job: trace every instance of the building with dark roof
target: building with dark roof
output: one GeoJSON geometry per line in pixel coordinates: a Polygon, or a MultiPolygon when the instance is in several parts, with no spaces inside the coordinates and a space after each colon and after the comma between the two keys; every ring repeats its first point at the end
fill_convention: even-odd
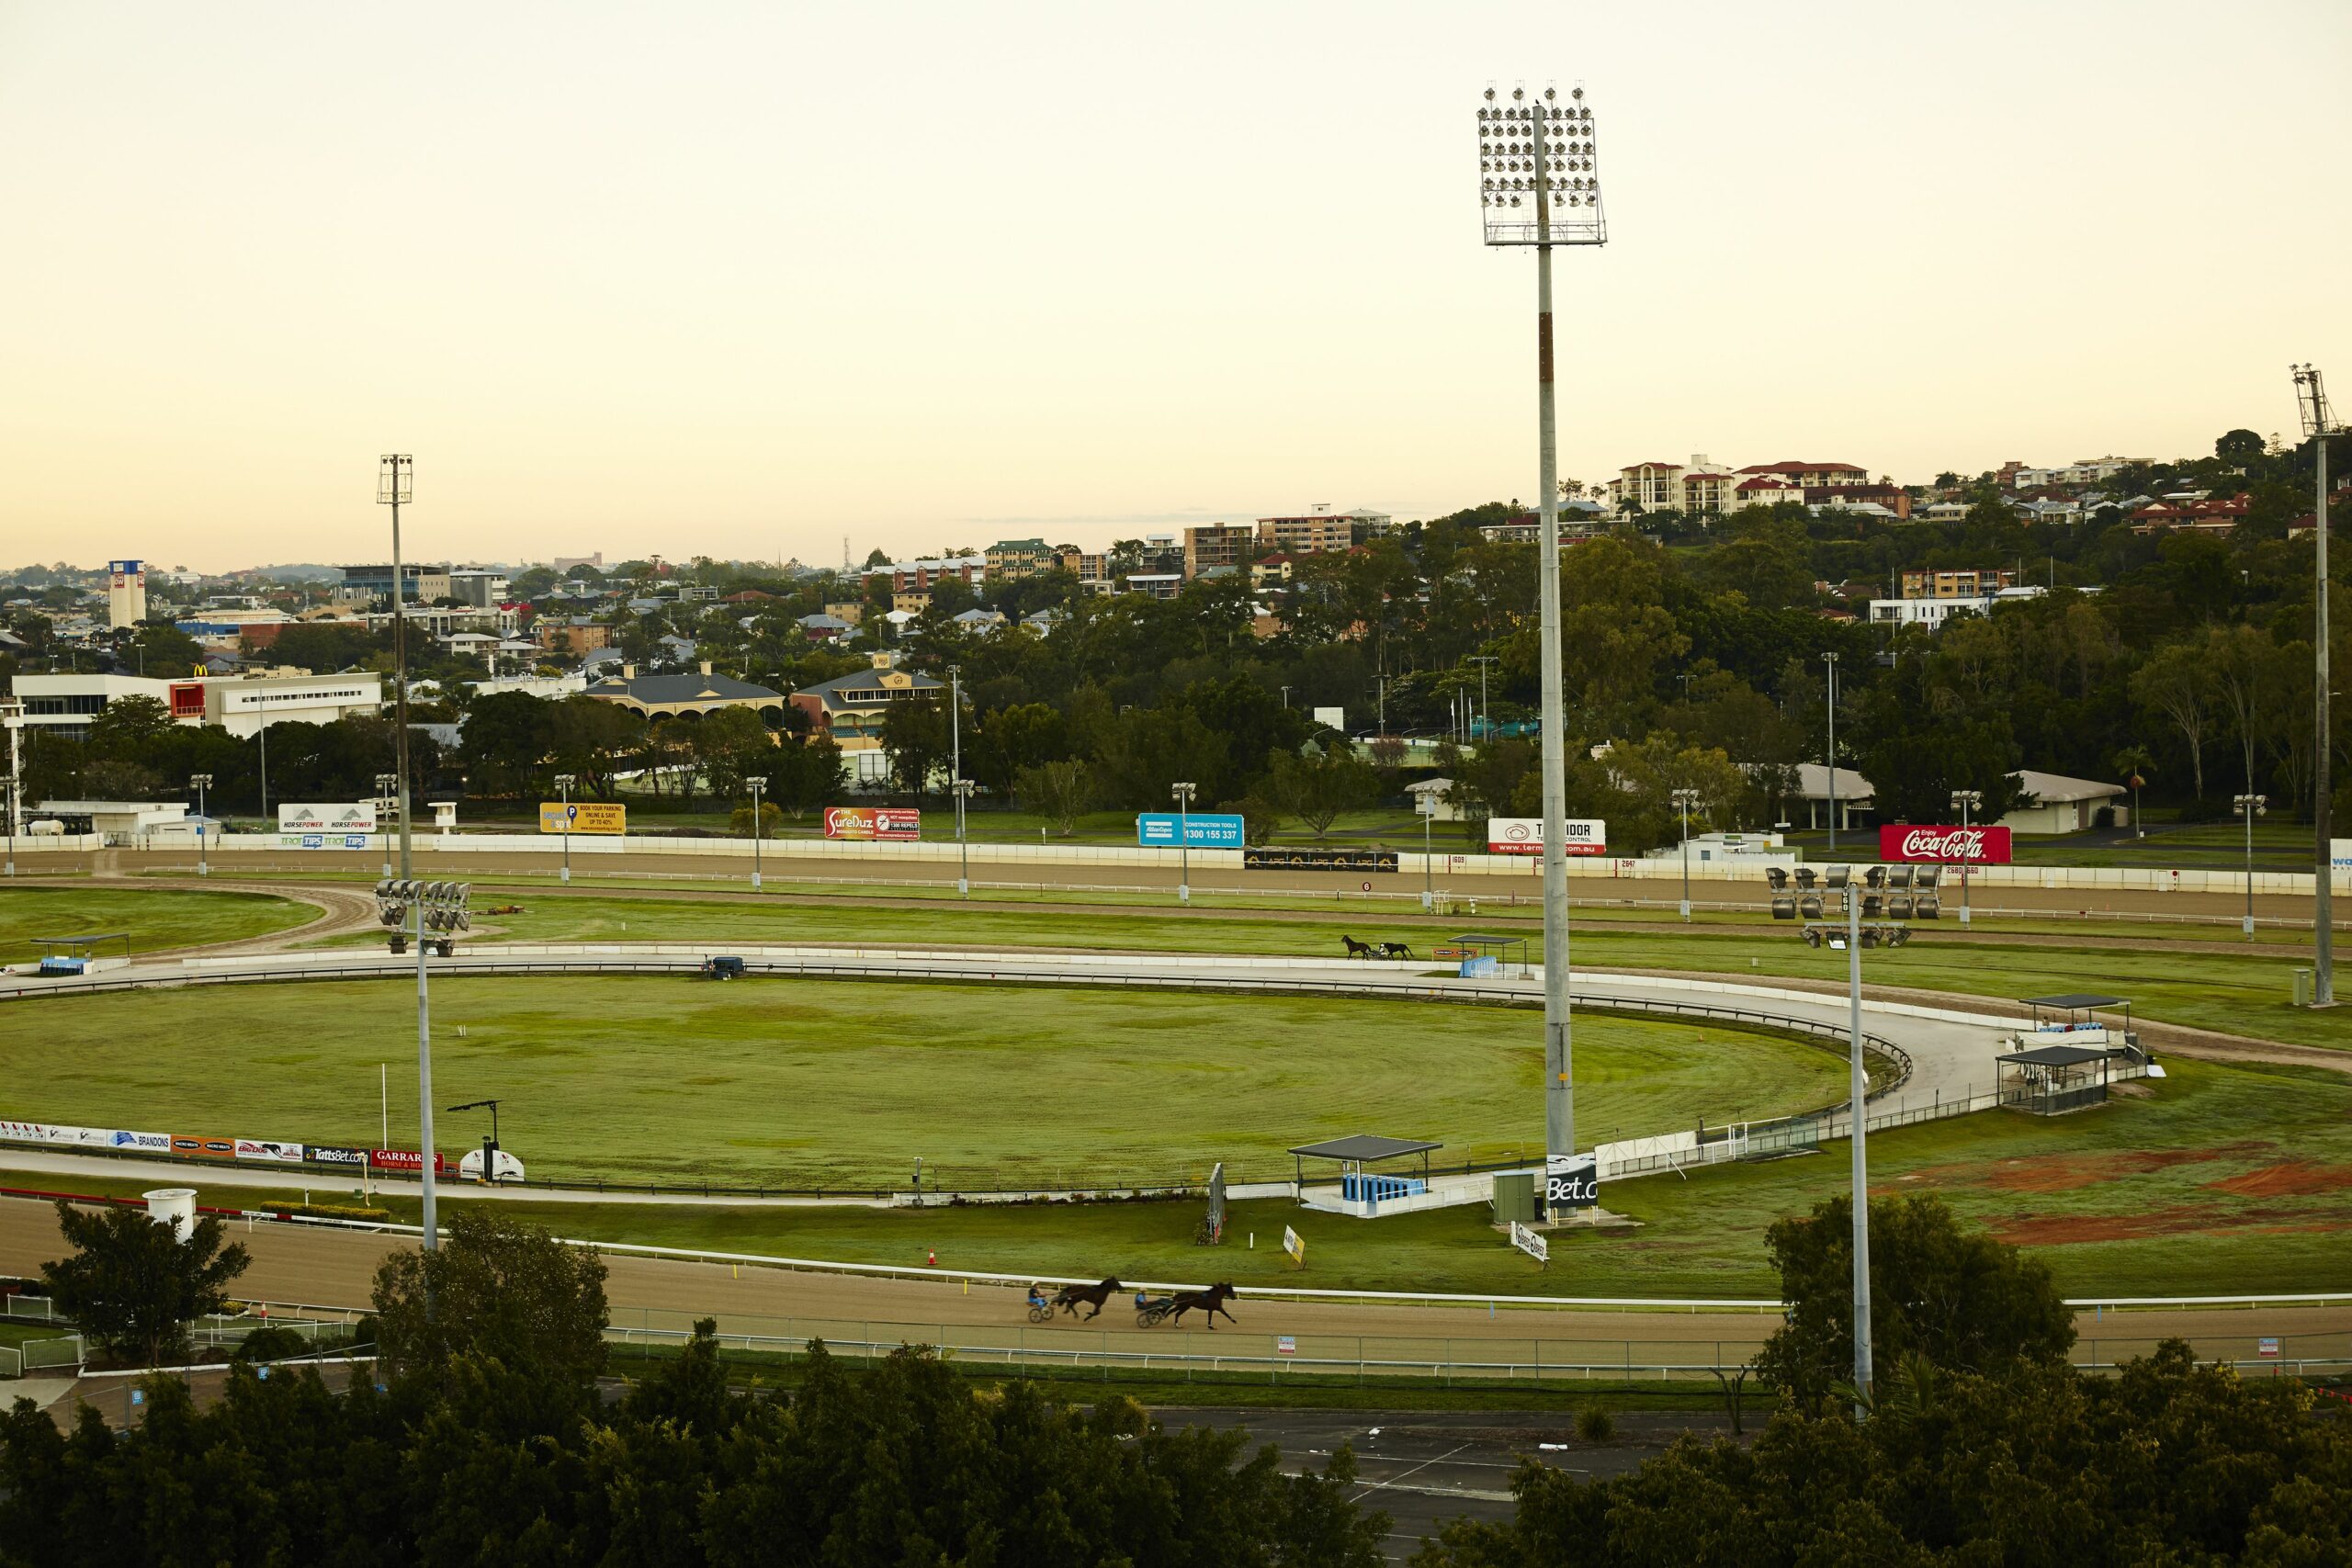
{"type": "Polygon", "coordinates": [[[636,710],[649,717],[675,716],[697,719],[729,707],[749,707],[773,729],[783,725],[784,694],[763,686],[712,673],[709,660],[703,660],[697,674],[640,675],[634,664],[624,664],[618,676],[603,677],[585,687],[587,695],[636,710]]]}
{"type": "Polygon", "coordinates": [[[944,684],[927,675],[894,667],[894,654],[876,653],[872,667],[794,691],[790,701],[809,716],[813,731],[831,733],[845,752],[878,749],[882,723],[893,703],[918,697],[929,697],[944,690],[944,684]]]}

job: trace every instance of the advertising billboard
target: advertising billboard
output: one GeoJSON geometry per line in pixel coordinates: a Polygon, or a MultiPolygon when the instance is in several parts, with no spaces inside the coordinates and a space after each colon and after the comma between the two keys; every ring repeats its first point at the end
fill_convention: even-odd
{"type": "Polygon", "coordinates": [[[626,832],[626,805],[621,803],[575,801],[568,804],[560,802],[543,802],[539,808],[539,831],[544,834],[592,834],[620,835],[626,832]]]}
{"type": "MultiPolygon", "coordinates": [[[[424,1163],[423,1156],[415,1151],[376,1149],[369,1151],[369,1162],[376,1169],[412,1174],[421,1174],[424,1163]]],[[[434,1167],[436,1174],[451,1169],[446,1157],[436,1153],[434,1156],[434,1167]]]]}
{"type": "Polygon", "coordinates": [[[304,1145],[299,1142],[284,1143],[276,1141],[239,1138],[234,1141],[234,1157],[243,1160],[254,1160],[276,1163],[298,1164],[302,1162],[304,1145]]]}
{"type": "Polygon", "coordinates": [[[1544,1208],[1548,1213],[1569,1209],[1599,1207],[1596,1154],[1589,1153],[1578,1155],[1551,1155],[1546,1157],[1544,1208]]]}
{"type": "Polygon", "coordinates": [[[374,801],[318,804],[282,804],[277,807],[280,834],[315,835],[322,834],[364,834],[377,831],[377,809],[374,801]]]}
{"type": "Polygon", "coordinates": [[[1216,848],[1242,848],[1245,841],[1244,818],[1238,815],[1206,814],[1144,813],[1137,817],[1137,843],[1144,847],[1177,847],[1180,843],[1193,847],[1216,848]]]}
{"type": "Polygon", "coordinates": [[[823,831],[826,838],[851,840],[915,840],[921,837],[921,812],[917,809],[837,807],[825,808],[823,831]]]}
{"type": "Polygon", "coordinates": [[[1888,824],[1880,826],[1880,858],[1891,862],[1924,862],[1982,864],[2009,864],[2012,860],[2011,829],[2001,826],[1970,826],[1888,824]]]}
{"type": "MultiPolygon", "coordinates": [[[[1540,854],[1543,851],[1543,821],[1539,818],[1491,818],[1488,823],[1488,852],[1499,854],[1540,854]]],[[[1605,820],[1570,818],[1564,823],[1564,852],[1570,856],[1602,856],[1607,851],[1605,820]]]]}
{"type": "Polygon", "coordinates": [[[303,1151],[305,1159],[311,1163],[356,1168],[368,1165],[368,1150],[347,1146],[306,1145],[303,1151]]]}

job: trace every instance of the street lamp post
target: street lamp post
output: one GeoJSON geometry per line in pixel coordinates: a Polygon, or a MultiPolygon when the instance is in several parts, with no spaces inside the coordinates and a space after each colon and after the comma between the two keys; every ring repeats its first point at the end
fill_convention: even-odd
{"type": "Polygon", "coordinates": [[[1861,1017],[1860,949],[1859,918],[1860,889],[1859,879],[1849,878],[1845,891],[1848,919],[1847,943],[1849,958],[1850,1171],[1852,1220],[1854,1368],[1858,1419],[1866,1415],[1873,1376],[1866,1140],[1867,1087],[1861,1017]]]}
{"type": "Polygon", "coordinates": [[[1951,800],[1961,815],[1962,859],[1960,870],[1962,897],[1960,922],[1963,929],[1970,924],[1969,886],[1971,863],[1975,857],[1973,844],[1969,835],[1972,811],[1982,807],[1984,796],[1980,790],[1961,790],[1952,792],[1951,800]]]}
{"type": "MultiPolygon", "coordinates": [[[[375,786],[379,804],[389,808],[394,802],[398,777],[397,773],[379,773],[375,776],[375,786]]],[[[390,836],[379,832],[379,837],[382,840],[385,858],[382,863],[381,875],[389,877],[394,873],[390,858],[390,836]]]]}
{"type": "Polygon", "coordinates": [[[2312,1006],[2333,1007],[2333,881],[2331,751],[2332,742],[2330,671],[2328,439],[2341,429],[2334,423],[2320,370],[2308,363],[2291,369],[2305,434],[2313,439],[2315,465],[2315,568],[2313,810],[2315,849],[2314,960],[2312,1006]]]}
{"type": "Polygon", "coordinates": [[[1544,987],[1544,1071],[1547,1205],[1553,1168],[1569,1165],[1575,1149],[1569,974],[1570,962],[1565,843],[1565,705],[1562,686],[1556,422],[1551,254],[1557,245],[1601,245],[1608,237],[1593,164],[1592,113],[1577,86],[1565,105],[1548,85],[1532,99],[1524,87],[1513,87],[1506,102],[1489,86],[1477,111],[1484,242],[1488,245],[1532,245],[1536,253],[1540,636],[1544,987]]]}
{"type": "Polygon", "coordinates": [[[502,1100],[493,1098],[461,1104],[447,1108],[448,1112],[454,1113],[481,1109],[489,1109],[492,1124],[492,1133],[484,1144],[481,1179],[484,1185],[496,1186],[498,1179],[495,1165],[496,1155],[502,1147],[498,1126],[498,1109],[502,1100]]]}
{"type": "Polygon", "coordinates": [[[762,840],[763,836],[763,794],[767,783],[763,778],[753,776],[747,781],[752,795],[752,828],[754,848],[754,867],[752,876],[752,890],[759,892],[763,886],[762,864],[762,840]]]}
{"type": "Polygon", "coordinates": [[[1833,853],[1837,846],[1838,811],[1837,773],[1835,730],[1837,674],[1838,654],[1833,650],[1822,654],[1826,669],[1826,694],[1827,722],[1826,750],[1826,785],[1828,807],[1828,848],[1833,853]]]}
{"type": "Polygon", "coordinates": [[[569,829],[571,817],[570,792],[576,782],[576,774],[565,773],[555,775],[562,808],[560,829],[562,857],[559,881],[568,885],[571,876],[569,856],[569,829]]]}
{"type": "Polygon", "coordinates": [[[1491,720],[1487,699],[1487,680],[1488,667],[1497,660],[1498,656],[1471,656],[1471,661],[1480,666],[1480,689],[1478,723],[1473,738],[1475,741],[1482,741],[1491,731],[1491,720]]]}
{"type": "Polygon", "coordinates": [[[1178,782],[1171,784],[1171,793],[1180,809],[1179,846],[1180,850],[1180,903],[1189,903],[1189,807],[1197,791],[1196,784],[1190,782],[1178,782]]]}
{"type": "Polygon", "coordinates": [[[15,877],[14,840],[19,829],[20,807],[18,786],[21,774],[21,733],[24,707],[21,699],[0,699],[0,727],[5,727],[9,750],[9,769],[6,776],[7,795],[6,803],[7,844],[4,875],[15,877]]]}
{"type": "Polygon", "coordinates": [[[1691,918],[1691,904],[1690,893],[1690,856],[1689,814],[1690,807],[1700,799],[1700,792],[1694,788],[1675,788],[1671,793],[1671,799],[1679,810],[1681,821],[1681,883],[1680,919],[1688,924],[1691,918]]]}
{"type": "Polygon", "coordinates": [[[212,775],[209,773],[191,774],[189,783],[198,795],[198,840],[199,855],[198,871],[200,877],[209,875],[206,838],[208,829],[206,807],[207,792],[212,782],[212,775]]]}
{"type": "Polygon", "coordinates": [[[2243,933],[2251,941],[2255,929],[2254,900],[2254,873],[2252,860],[2252,823],[2255,816],[2267,815],[2267,795],[2260,794],[2240,794],[2233,796],[2233,806],[2245,822],[2245,910],[2243,933]]]}

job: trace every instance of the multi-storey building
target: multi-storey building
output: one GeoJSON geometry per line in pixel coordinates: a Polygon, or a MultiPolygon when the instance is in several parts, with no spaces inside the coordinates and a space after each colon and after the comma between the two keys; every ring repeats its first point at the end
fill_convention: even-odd
{"type": "Polygon", "coordinates": [[[1296,554],[1347,548],[1389,533],[1394,527],[1392,515],[1361,507],[1338,512],[1325,504],[1317,504],[1307,514],[1261,518],[1256,525],[1257,543],[1263,548],[1296,554]]]}
{"type": "Polygon", "coordinates": [[[790,701],[809,716],[813,732],[829,732],[845,751],[878,750],[882,725],[893,703],[922,697],[934,697],[944,690],[944,683],[930,676],[895,667],[896,654],[885,651],[873,654],[872,667],[793,692],[790,701]]]}
{"type": "Polygon", "coordinates": [[[1256,552],[1258,531],[1253,525],[1238,524],[1188,526],[1183,532],[1182,574],[1188,579],[1197,579],[1204,570],[1216,567],[1239,568],[1256,552]]]}
{"type": "Polygon", "coordinates": [[[864,575],[868,581],[877,577],[888,579],[894,592],[927,592],[938,581],[954,577],[977,589],[985,581],[989,570],[986,554],[974,553],[954,557],[924,558],[868,569],[864,575]]]}
{"type": "Polygon", "coordinates": [[[147,604],[143,563],[135,559],[119,559],[108,562],[108,618],[110,627],[120,628],[135,626],[147,618],[147,604]]]}
{"type": "Polygon", "coordinates": [[[1937,599],[1973,598],[1992,594],[2015,583],[2015,571],[2006,569],[1962,569],[1945,570],[1923,569],[1902,570],[1899,580],[1902,599],[1937,599]]]}
{"type": "Polygon", "coordinates": [[[997,581],[1020,581],[1052,568],[1055,563],[1055,551],[1041,538],[999,541],[985,551],[985,565],[988,578],[997,581]]]}

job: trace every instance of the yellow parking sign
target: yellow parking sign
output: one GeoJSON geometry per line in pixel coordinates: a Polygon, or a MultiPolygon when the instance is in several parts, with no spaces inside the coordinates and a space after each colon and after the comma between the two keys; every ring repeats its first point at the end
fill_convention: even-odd
{"type": "Polygon", "coordinates": [[[578,833],[619,835],[626,832],[626,806],[618,803],[574,801],[569,804],[559,802],[542,802],[539,814],[539,830],[545,834],[578,833]]]}

